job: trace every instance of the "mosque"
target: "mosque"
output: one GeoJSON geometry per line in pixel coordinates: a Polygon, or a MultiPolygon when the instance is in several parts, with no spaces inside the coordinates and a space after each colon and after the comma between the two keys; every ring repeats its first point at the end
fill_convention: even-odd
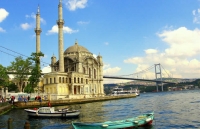
{"type": "MultiPolygon", "coordinates": [[[[76,41],[74,45],[69,47],[64,51],[63,44],[63,27],[64,23],[62,9],[62,2],[61,0],[59,1],[58,10],[58,18],[57,22],[58,28],[58,57],[59,57],[58,61],[54,55],[51,58],[51,72],[49,73],[45,73],[43,77],[43,83],[44,93],[49,94],[55,98],[53,99],[77,99],[82,98],[99,97],[104,96],[103,77],[103,63],[102,56],[98,55],[97,57],[94,57],[92,53],[88,51],[85,47],[79,45],[77,41],[76,41]]],[[[36,26],[35,30],[36,36],[36,53],[40,53],[40,33],[42,32],[40,26],[40,11],[38,6],[38,10],[36,16],[36,26]]]]}

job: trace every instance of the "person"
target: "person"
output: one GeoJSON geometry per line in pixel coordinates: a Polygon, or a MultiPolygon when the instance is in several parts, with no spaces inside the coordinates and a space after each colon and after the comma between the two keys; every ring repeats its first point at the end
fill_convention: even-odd
{"type": "Polygon", "coordinates": [[[48,107],[51,107],[51,104],[49,100],[48,103],[48,107]]]}
{"type": "Polygon", "coordinates": [[[40,96],[38,98],[39,102],[42,102],[42,100],[40,96]]]}
{"type": "Polygon", "coordinates": [[[27,100],[28,98],[28,102],[30,100],[30,96],[28,96],[27,100]]]}
{"type": "Polygon", "coordinates": [[[11,104],[14,104],[14,96],[11,96],[11,104]]]}

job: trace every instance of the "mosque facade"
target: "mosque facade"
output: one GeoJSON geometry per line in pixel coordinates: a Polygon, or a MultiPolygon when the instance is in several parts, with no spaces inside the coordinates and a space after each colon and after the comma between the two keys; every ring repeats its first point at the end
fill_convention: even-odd
{"type": "MultiPolygon", "coordinates": [[[[62,2],[61,0],[59,1],[58,10],[58,18],[57,22],[58,28],[58,54],[59,59],[57,61],[57,58],[53,55],[51,58],[51,72],[49,73],[45,73],[42,80],[43,80],[44,92],[44,93],[49,94],[56,99],[75,99],[84,98],[99,97],[104,96],[103,77],[103,63],[102,56],[98,55],[97,57],[94,57],[93,54],[84,47],[78,44],[77,40],[74,45],[69,47],[64,51],[63,46],[64,46],[63,39],[63,27],[64,23],[62,9],[62,2]]],[[[36,52],[40,52],[40,33],[42,32],[40,28],[40,16],[39,7],[38,10],[36,17],[36,26],[35,30],[36,36],[36,52]]]]}

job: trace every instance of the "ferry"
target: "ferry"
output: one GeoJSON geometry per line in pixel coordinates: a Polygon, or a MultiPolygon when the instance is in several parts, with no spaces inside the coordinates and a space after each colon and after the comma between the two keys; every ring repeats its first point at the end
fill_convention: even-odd
{"type": "Polygon", "coordinates": [[[122,88],[116,87],[114,88],[113,88],[111,96],[124,95],[132,94],[136,94],[136,96],[139,96],[140,95],[140,91],[136,88],[137,89],[132,89],[131,87],[131,90],[125,90],[122,88]]]}

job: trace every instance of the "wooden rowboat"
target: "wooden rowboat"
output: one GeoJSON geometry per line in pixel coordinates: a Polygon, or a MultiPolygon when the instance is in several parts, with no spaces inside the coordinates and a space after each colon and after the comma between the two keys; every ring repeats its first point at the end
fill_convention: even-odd
{"type": "Polygon", "coordinates": [[[74,129],[125,129],[146,126],[151,125],[153,121],[154,117],[154,112],[150,113],[149,113],[141,115],[136,117],[130,118],[124,120],[112,121],[108,121],[100,123],[86,123],[76,122],[72,122],[72,125],[74,129]]]}

